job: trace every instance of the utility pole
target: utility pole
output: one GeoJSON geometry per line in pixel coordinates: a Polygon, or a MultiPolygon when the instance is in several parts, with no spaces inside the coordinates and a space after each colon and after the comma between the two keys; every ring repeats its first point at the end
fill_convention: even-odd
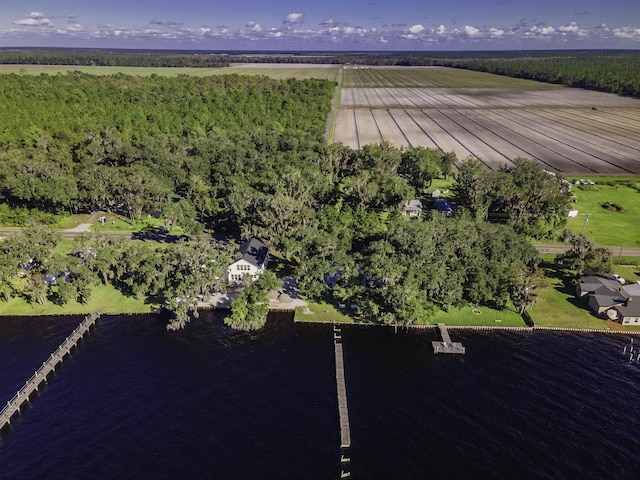
{"type": "Polygon", "coordinates": [[[584,235],[585,228],[588,221],[591,214],[587,213],[583,214],[585,218],[583,223],[582,234],[584,235]]]}

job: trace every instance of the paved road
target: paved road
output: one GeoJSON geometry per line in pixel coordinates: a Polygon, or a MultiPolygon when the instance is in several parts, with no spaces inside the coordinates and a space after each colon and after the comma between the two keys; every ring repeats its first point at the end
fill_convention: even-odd
{"type": "MultiPolygon", "coordinates": [[[[150,241],[175,241],[178,237],[169,235],[139,234],[132,234],[128,232],[111,232],[106,235],[118,238],[124,238],[133,240],[150,241]]],[[[560,254],[565,252],[570,247],[566,245],[552,245],[536,244],[535,247],[539,253],[560,254]]],[[[640,248],[614,247],[609,247],[615,256],[640,256],[640,248]]],[[[81,235],[86,230],[80,231],[77,229],[66,230],[61,232],[63,238],[72,239],[81,235]]],[[[0,229],[0,237],[5,237],[16,231],[16,229],[0,229]]],[[[207,238],[211,238],[211,236],[205,234],[200,237],[207,238]]]]}
{"type": "MultiPolygon", "coordinates": [[[[571,247],[564,245],[548,245],[536,244],[535,247],[539,253],[544,253],[559,254],[563,253],[571,247]]],[[[631,248],[611,247],[606,247],[610,249],[615,256],[640,256],[640,248],[631,248]]]]}

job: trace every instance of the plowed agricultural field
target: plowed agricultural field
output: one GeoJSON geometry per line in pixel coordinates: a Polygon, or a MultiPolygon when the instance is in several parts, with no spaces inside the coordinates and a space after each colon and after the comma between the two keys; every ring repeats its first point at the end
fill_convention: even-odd
{"type": "Polygon", "coordinates": [[[565,88],[477,72],[435,67],[344,69],[341,105],[337,113],[333,140],[358,149],[363,145],[386,141],[398,146],[422,146],[455,152],[459,160],[475,156],[490,169],[496,169],[520,157],[537,159],[549,170],[562,173],[605,174],[640,174],[640,100],[592,91],[565,88]]]}

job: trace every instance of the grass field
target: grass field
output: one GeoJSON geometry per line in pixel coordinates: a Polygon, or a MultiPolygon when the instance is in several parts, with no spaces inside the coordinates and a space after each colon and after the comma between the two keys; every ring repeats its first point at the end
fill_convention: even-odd
{"type": "Polygon", "coordinates": [[[113,75],[119,73],[134,76],[149,76],[153,74],[174,77],[179,75],[200,76],[206,76],[230,74],[253,75],[263,75],[278,79],[296,78],[297,79],[316,78],[337,81],[340,65],[274,64],[240,64],[229,67],[215,68],[154,67],[113,67],[91,66],[52,66],[30,65],[0,65],[0,74],[7,73],[24,73],[33,75],[46,74],[54,75],[59,73],[64,74],[74,70],[95,75],[113,75]]]}
{"type": "MultiPolygon", "coordinates": [[[[497,310],[482,306],[476,309],[471,307],[455,308],[451,308],[448,312],[438,311],[431,320],[429,324],[446,323],[447,325],[466,326],[526,326],[524,320],[518,313],[511,309],[497,310]]],[[[323,302],[319,303],[309,302],[309,312],[305,313],[301,307],[297,309],[295,315],[295,321],[305,322],[350,323],[354,323],[353,317],[348,316],[348,312],[339,310],[329,303],[323,302]]]]}
{"type": "Polygon", "coordinates": [[[480,72],[442,67],[371,67],[357,69],[345,68],[343,84],[344,88],[362,88],[366,87],[381,88],[498,88],[521,89],[553,89],[559,86],[528,80],[520,79],[480,72]]]}
{"type": "MultiPolygon", "coordinates": [[[[595,240],[596,244],[617,247],[640,247],[640,191],[625,185],[606,185],[601,183],[608,180],[593,177],[597,185],[585,186],[574,186],[572,192],[576,198],[575,207],[579,213],[577,217],[568,219],[568,227],[576,233],[580,233],[584,230],[585,235],[595,240]],[[608,210],[601,206],[607,202],[620,205],[626,210],[621,212],[608,210]]],[[[619,179],[622,184],[626,181],[640,180],[636,177],[635,179],[619,179]]]]}
{"type": "Polygon", "coordinates": [[[607,329],[605,321],[593,316],[586,303],[576,298],[574,290],[566,286],[551,264],[544,264],[544,268],[549,287],[541,291],[539,299],[536,305],[529,309],[529,313],[536,326],[571,328],[607,329]]]}
{"type": "Polygon", "coordinates": [[[145,304],[144,301],[136,298],[126,297],[114,288],[100,285],[94,288],[90,301],[86,304],[81,304],[77,302],[70,302],[63,306],[57,306],[50,302],[44,305],[32,305],[20,298],[15,298],[8,302],[0,302],[0,316],[22,316],[45,315],[67,315],[86,314],[99,311],[105,314],[148,313],[151,311],[150,305],[145,304]]]}

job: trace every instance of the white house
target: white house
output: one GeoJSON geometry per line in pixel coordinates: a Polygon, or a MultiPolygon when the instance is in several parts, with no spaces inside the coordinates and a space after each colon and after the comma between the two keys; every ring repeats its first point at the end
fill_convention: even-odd
{"type": "Polygon", "coordinates": [[[406,202],[402,213],[403,216],[408,216],[412,218],[418,218],[422,212],[423,208],[422,204],[419,200],[410,200],[406,202]]]}
{"type": "Polygon", "coordinates": [[[261,241],[254,237],[242,243],[238,248],[243,257],[231,264],[228,269],[228,281],[229,285],[240,285],[244,276],[246,275],[250,276],[252,280],[256,280],[265,270],[269,260],[268,247],[261,241]]]}

